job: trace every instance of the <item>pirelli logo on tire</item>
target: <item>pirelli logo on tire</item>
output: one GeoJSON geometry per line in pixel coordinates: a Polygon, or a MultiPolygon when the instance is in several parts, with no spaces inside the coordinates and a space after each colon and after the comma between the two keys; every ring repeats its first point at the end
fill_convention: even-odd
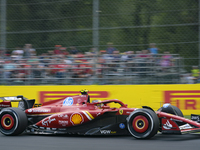
{"type": "Polygon", "coordinates": [[[182,90],[178,91],[179,90],[175,91],[164,91],[164,103],[171,103],[171,104],[176,106],[181,109],[186,110],[200,110],[200,90],[182,90]]]}
{"type": "MultiPolygon", "coordinates": [[[[39,91],[39,102],[41,103],[48,102],[48,101],[60,99],[77,95],[80,95],[80,92],[78,91],[39,91]]],[[[109,96],[109,92],[107,91],[89,91],[88,94],[89,94],[91,99],[93,98],[97,99],[98,98],[108,98],[109,96]]]]}

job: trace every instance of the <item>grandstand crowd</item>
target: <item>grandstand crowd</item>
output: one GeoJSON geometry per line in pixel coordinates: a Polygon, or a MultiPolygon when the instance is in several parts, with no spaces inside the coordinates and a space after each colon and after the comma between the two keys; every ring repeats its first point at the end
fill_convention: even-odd
{"type": "MultiPolygon", "coordinates": [[[[74,46],[68,48],[61,45],[55,45],[54,49],[37,55],[37,51],[32,47],[32,44],[25,44],[24,48],[20,48],[18,47],[14,50],[5,52],[1,49],[0,70],[0,79],[1,84],[9,84],[13,85],[18,84],[43,84],[47,83],[54,84],[106,84],[105,80],[108,79],[109,80],[117,76],[118,81],[125,76],[129,75],[132,76],[138,75],[142,77],[149,76],[153,76],[157,73],[177,73],[179,68],[177,68],[176,60],[178,60],[180,56],[171,54],[166,51],[161,54],[159,53],[160,49],[156,47],[155,43],[151,43],[149,49],[138,51],[127,51],[122,53],[114,47],[112,43],[107,43],[108,45],[105,50],[101,50],[97,53],[93,47],[90,51],[84,53],[80,51],[74,46]]],[[[126,82],[130,83],[128,80],[127,78],[126,82]]]]}

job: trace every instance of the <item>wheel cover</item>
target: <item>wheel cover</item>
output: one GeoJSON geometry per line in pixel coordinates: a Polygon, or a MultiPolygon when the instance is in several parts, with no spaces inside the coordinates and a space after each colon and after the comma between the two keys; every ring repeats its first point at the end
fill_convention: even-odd
{"type": "Polygon", "coordinates": [[[141,115],[137,116],[133,119],[132,126],[135,131],[139,133],[144,133],[148,128],[149,127],[149,123],[146,117],[141,115]]]}
{"type": "Polygon", "coordinates": [[[9,114],[7,114],[3,115],[3,117],[1,119],[1,124],[2,128],[7,129],[5,130],[9,130],[13,128],[14,124],[14,120],[13,116],[9,114]]]}

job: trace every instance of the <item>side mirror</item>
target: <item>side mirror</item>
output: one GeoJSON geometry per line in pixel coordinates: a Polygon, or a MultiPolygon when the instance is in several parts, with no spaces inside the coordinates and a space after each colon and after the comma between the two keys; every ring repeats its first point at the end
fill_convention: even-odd
{"type": "Polygon", "coordinates": [[[101,102],[101,100],[93,100],[92,103],[101,102]]]}
{"type": "Polygon", "coordinates": [[[23,95],[18,95],[17,98],[21,98],[23,101],[23,95]]]}

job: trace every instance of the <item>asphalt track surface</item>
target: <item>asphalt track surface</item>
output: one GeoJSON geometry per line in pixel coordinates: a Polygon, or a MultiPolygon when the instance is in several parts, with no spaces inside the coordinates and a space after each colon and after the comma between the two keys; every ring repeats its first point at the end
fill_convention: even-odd
{"type": "Polygon", "coordinates": [[[0,133],[0,150],[200,150],[200,134],[175,135],[166,135],[158,134],[151,139],[147,140],[138,140],[130,136],[81,136],[59,135],[32,135],[24,133],[19,136],[5,136],[0,133]]]}

